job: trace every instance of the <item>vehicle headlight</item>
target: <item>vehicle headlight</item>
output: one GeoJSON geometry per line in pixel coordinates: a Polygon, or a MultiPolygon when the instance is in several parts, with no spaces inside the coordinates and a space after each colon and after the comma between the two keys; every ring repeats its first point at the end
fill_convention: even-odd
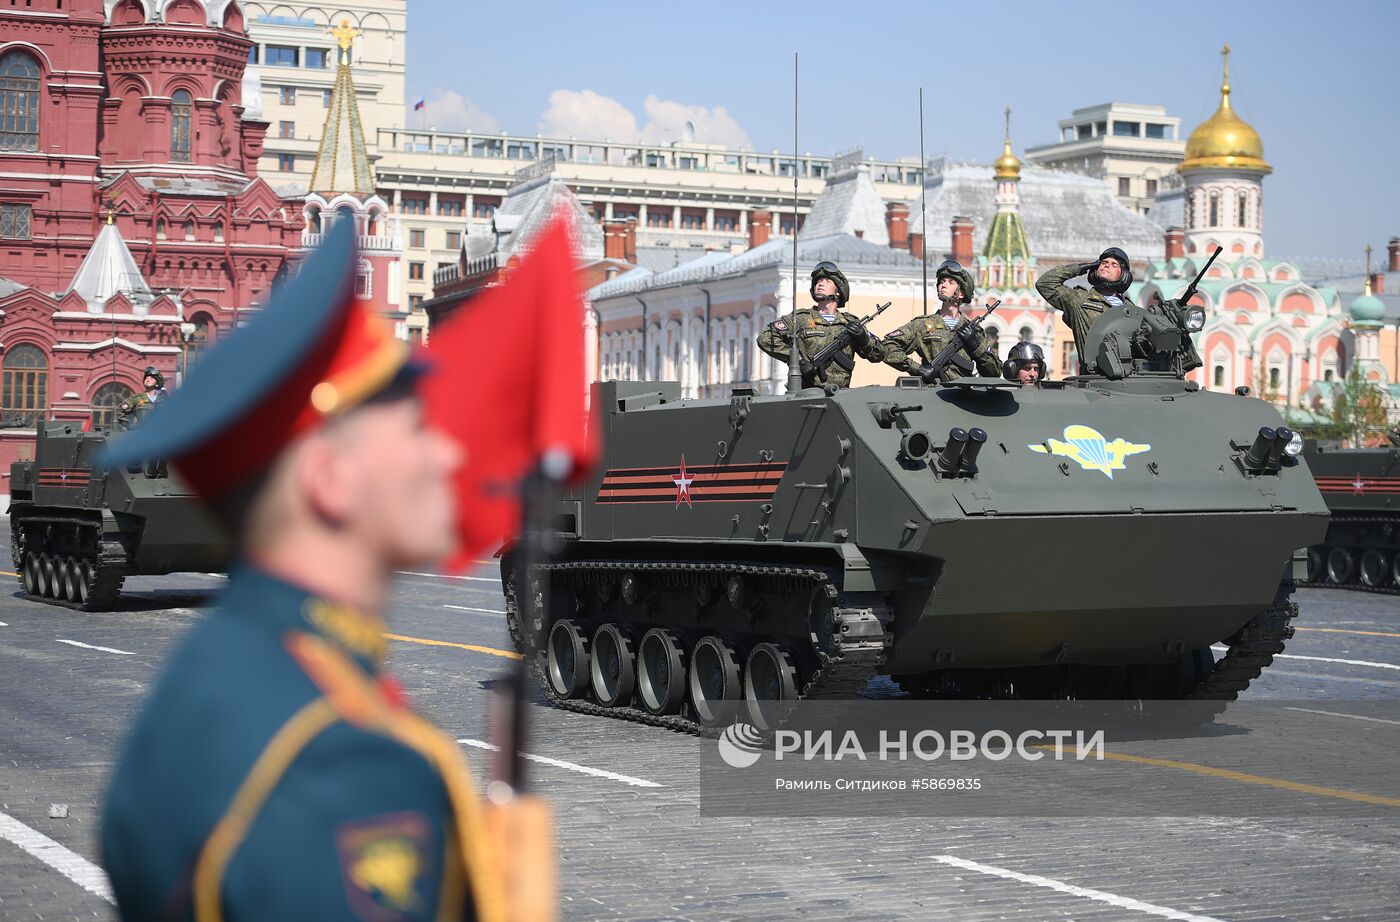
{"type": "Polygon", "coordinates": [[[1298,456],[1303,451],[1304,445],[1304,440],[1300,433],[1294,431],[1291,438],[1285,446],[1284,450],[1287,455],[1294,457],[1298,456]]]}
{"type": "Polygon", "coordinates": [[[1204,327],[1206,318],[1204,309],[1198,306],[1188,306],[1183,312],[1182,317],[1182,324],[1184,329],[1188,332],[1193,333],[1201,331],[1204,327]]]}

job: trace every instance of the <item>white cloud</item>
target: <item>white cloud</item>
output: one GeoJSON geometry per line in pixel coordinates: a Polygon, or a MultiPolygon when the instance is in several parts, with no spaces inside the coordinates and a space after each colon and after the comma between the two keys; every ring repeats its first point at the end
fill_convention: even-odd
{"type": "Polygon", "coordinates": [[[649,119],[642,131],[642,140],[651,143],[667,143],[682,139],[686,121],[695,125],[694,140],[705,143],[718,144],[737,149],[752,148],[752,142],[748,134],[723,106],[711,108],[660,99],[654,95],[649,95],[644,102],[644,110],[649,119]]]}
{"type": "Polygon", "coordinates": [[[632,141],[638,138],[637,119],[624,105],[616,100],[589,90],[574,91],[561,89],[550,93],[548,109],[541,115],[538,131],[548,137],[577,137],[589,139],[610,138],[621,141],[632,141]]]}
{"type": "Polygon", "coordinates": [[[499,133],[502,125],[496,118],[482,109],[471,100],[454,91],[434,89],[426,98],[426,104],[423,110],[409,113],[411,127],[423,126],[445,131],[459,132],[468,130],[483,133],[499,133]]]}
{"type": "Polygon", "coordinates": [[[636,115],[619,101],[591,90],[561,90],[550,93],[548,109],[541,116],[537,131],[548,137],[577,137],[591,140],[609,138],[619,141],[664,144],[683,139],[686,121],[695,125],[695,140],[738,148],[752,148],[752,141],[747,133],[722,105],[711,108],[648,96],[643,105],[648,121],[640,129],[636,115]]]}

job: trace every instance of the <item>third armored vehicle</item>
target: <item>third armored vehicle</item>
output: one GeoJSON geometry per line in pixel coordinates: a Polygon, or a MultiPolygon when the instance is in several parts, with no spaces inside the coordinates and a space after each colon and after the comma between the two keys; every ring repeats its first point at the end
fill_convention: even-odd
{"type": "Polygon", "coordinates": [[[518,599],[528,583],[509,553],[501,564],[513,630],[534,654],[548,694],[563,706],[700,732],[742,717],[771,728],[786,703],[805,697],[853,697],[877,674],[889,674],[914,695],[1232,700],[1283,649],[1296,608],[1288,598],[1305,549],[1326,531],[1327,510],[1307,469],[1293,457],[1303,446],[1271,405],[1258,399],[1203,391],[1183,377],[1192,364],[1190,307],[1157,306],[1107,310],[1091,332],[1093,373],[1032,388],[998,378],[963,378],[951,386],[929,386],[912,377],[891,386],[801,390],[771,397],[736,388],[729,399],[682,399],[677,383],[609,382],[596,389],[605,451],[600,471],[559,507],[563,554],[529,574],[531,592],[548,580],[548,606],[534,623],[520,623],[518,599]],[[1211,645],[1229,648],[1216,662],[1211,645]]]}
{"type": "Polygon", "coordinates": [[[1400,448],[1347,449],[1309,442],[1303,456],[1333,514],[1325,540],[1309,549],[1309,580],[1312,584],[1386,592],[1400,592],[1400,448]]]}
{"type": "Polygon", "coordinates": [[[34,460],[12,464],[10,517],[13,562],[26,595],[36,600],[87,610],[106,610],[114,604],[127,575],[150,575],[189,571],[223,571],[229,555],[224,539],[189,490],[155,461],[129,470],[101,471],[96,464],[106,440],[104,433],[83,431],[79,423],[57,421],[39,424],[34,460]]]}

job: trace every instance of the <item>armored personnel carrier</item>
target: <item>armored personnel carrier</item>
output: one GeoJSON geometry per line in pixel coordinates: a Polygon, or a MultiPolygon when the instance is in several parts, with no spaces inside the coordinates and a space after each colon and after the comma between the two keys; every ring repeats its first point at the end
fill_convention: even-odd
{"type": "Polygon", "coordinates": [[[736,388],[728,399],[683,399],[676,383],[609,382],[596,387],[605,453],[594,479],[564,497],[557,514],[563,553],[523,575],[512,552],[501,560],[509,620],[549,697],[562,707],[704,733],[739,719],[770,729],[798,698],[854,697],[875,675],[888,674],[914,696],[1113,698],[1233,700],[1283,649],[1296,608],[1289,598],[1307,548],[1326,532],[1327,510],[1307,468],[1295,460],[1303,445],[1270,404],[1250,397],[1204,392],[1183,377],[1198,361],[1188,335],[1204,321],[1198,309],[1170,302],[1150,308],[1127,306],[1107,311],[1089,333],[1091,373],[1029,387],[999,378],[969,377],[944,387],[908,377],[891,386],[801,390],[771,397],[736,388]],[[527,588],[547,604],[522,624],[517,597],[527,588]]]}
{"type": "Polygon", "coordinates": [[[1308,442],[1302,454],[1332,515],[1324,541],[1308,549],[1308,582],[1312,585],[1400,594],[1400,448],[1346,449],[1324,443],[1308,442]]]}
{"type": "Polygon", "coordinates": [[[35,460],[12,463],[10,516],[12,557],[20,583],[28,598],[87,611],[110,610],[127,576],[219,571],[227,566],[228,550],[219,532],[189,490],[160,463],[151,462],[129,470],[101,471],[95,464],[107,439],[102,432],[84,432],[80,424],[69,422],[44,422],[37,431],[35,460]]]}

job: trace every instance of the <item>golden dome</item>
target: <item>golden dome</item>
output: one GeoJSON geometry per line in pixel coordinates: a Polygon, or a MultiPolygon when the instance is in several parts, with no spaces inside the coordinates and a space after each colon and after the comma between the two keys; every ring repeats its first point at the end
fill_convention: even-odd
{"type": "Polygon", "coordinates": [[[1186,145],[1184,161],[1178,166],[1181,171],[1209,169],[1236,169],[1269,174],[1273,169],[1263,160],[1263,144],[1257,132],[1234,112],[1230,100],[1231,89],[1228,78],[1228,63],[1229,45],[1221,51],[1225,59],[1224,76],[1221,87],[1221,102],[1217,112],[1192,132],[1186,145]]]}
{"type": "Polygon", "coordinates": [[[1009,133],[1009,122],[1011,109],[1007,108],[1005,112],[1006,122],[1006,133],[1002,155],[994,162],[994,177],[999,180],[1007,179],[1018,180],[1021,172],[1021,161],[1013,154],[1009,133]]]}

